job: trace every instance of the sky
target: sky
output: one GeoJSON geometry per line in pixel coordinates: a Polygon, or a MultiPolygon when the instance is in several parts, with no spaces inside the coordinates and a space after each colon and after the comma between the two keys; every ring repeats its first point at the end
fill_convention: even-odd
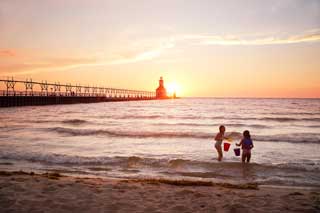
{"type": "Polygon", "coordinates": [[[166,85],[176,85],[178,95],[186,97],[277,97],[320,98],[320,0],[314,0],[190,0],[70,0],[0,0],[0,78],[11,76],[17,79],[45,80],[52,82],[89,84],[93,86],[102,86],[153,91],[157,87],[159,77],[163,76],[166,85]]]}

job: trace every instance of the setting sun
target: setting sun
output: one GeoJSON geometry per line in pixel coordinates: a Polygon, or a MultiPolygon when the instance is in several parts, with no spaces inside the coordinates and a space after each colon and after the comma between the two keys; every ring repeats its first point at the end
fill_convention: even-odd
{"type": "Polygon", "coordinates": [[[171,96],[175,93],[180,96],[181,94],[181,89],[180,85],[174,82],[170,82],[172,83],[169,83],[166,85],[167,89],[167,93],[170,97],[171,96]]]}

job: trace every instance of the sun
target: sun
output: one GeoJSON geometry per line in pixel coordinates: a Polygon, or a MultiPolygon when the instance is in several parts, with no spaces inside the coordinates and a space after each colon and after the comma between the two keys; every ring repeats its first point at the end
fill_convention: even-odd
{"type": "Polygon", "coordinates": [[[181,87],[179,86],[180,85],[174,82],[170,82],[169,84],[168,82],[166,86],[167,90],[167,95],[170,96],[172,96],[175,92],[177,96],[178,95],[179,95],[181,91],[181,87]]]}

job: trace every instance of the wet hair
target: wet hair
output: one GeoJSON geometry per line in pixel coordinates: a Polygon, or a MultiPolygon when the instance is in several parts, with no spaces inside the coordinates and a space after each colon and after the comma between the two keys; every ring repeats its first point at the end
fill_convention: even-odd
{"type": "Polygon", "coordinates": [[[243,133],[243,135],[246,139],[247,138],[251,139],[251,136],[249,131],[247,130],[246,129],[243,133]]]}
{"type": "Polygon", "coordinates": [[[224,124],[223,126],[222,124],[220,127],[219,125],[219,129],[220,133],[223,127],[225,130],[225,128],[224,124]]]}

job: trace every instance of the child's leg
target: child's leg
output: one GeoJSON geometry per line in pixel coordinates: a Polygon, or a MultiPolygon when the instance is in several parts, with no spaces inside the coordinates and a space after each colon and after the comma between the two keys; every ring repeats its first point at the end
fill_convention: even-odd
{"type": "Polygon", "coordinates": [[[250,151],[247,155],[247,162],[249,163],[251,158],[251,154],[250,151]]]}
{"type": "Polygon", "coordinates": [[[246,155],[246,153],[244,151],[242,154],[242,162],[245,163],[246,155]]]}
{"type": "Polygon", "coordinates": [[[218,152],[219,156],[218,160],[221,161],[223,157],[222,147],[221,146],[218,148],[218,152]]]}
{"type": "Polygon", "coordinates": [[[216,150],[217,148],[218,156],[218,161],[221,161],[223,156],[222,149],[222,147],[220,146],[215,146],[216,150]]]}

